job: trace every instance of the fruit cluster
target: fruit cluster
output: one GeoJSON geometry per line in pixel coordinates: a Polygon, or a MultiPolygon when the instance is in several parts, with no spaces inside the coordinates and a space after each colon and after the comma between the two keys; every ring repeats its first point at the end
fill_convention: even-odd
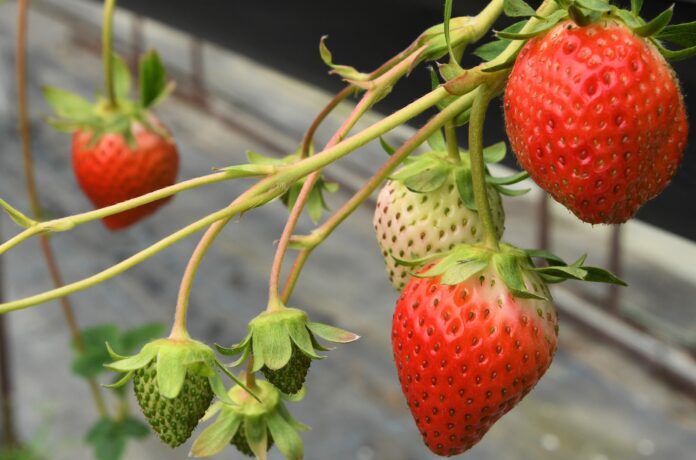
{"type": "MultiPolygon", "coordinates": [[[[156,52],[145,54],[139,68],[140,96],[130,100],[131,78],[125,62],[111,53],[110,22],[115,0],[106,0],[104,52],[106,91],[93,105],[75,94],[46,87],[45,97],[57,116],[48,121],[56,128],[73,134],[73,165],[79,184],[98,211],[37,223],[0,199],[0,204],[25,231],[0,246],[1,254],[33,235],[64,230],[100,217],[110,230],[127,228],[161,207],[175,192],[241,176],[260,179],[230,205],[184,228],[101,274],[36,296],[0,305],[0,313],[24,308],[77,291],[110,278],[196,231],[209,228],[190,259],[182,280],[171,335],[147,343],[133,356],[120,356],[107,344],[111,360],[107,368],[125,374],[110,387],[119,388],[131,381],[142,412],[163,442],[174,448],[188,440],[200,422],[216,417],[192,444],[191,456],[213,456],[231,444],[244,454],[264,460],[273,445],[289,460],[301,460],[305,454],[299,432],[308,429],[292,417],[284,403],[299,401],[305,393],[305,379],[313,361],[329,350],[319,342],[350,343],[359,336],[335,327],[310,321],[306,312],[286,305],[307,257],[346,218],[381,186],[372,222],[392,286],[400,293],[393,316],[391,335],[396,370],[407,404],[429,450],[442,457],[460,454],[479,442],[492,425],[528,394],[551,366],[558,342],[558,319],[548,285],[571,280],[626,284],[608,271],[585,264],[585,255],[570,264],[545,250],[521,249],[504,241],[505,219],[502,197],[521,195],[528,190],[509,187],[529,178],[586,223],[625,223],[648,200],[660,193],[672,179],[685,149],[688,130],[686,110],[676,77],[665,58],[682,59],[696,53],[696,24],[670,26],[671,8],[648,23],[638,16],[642,0],[633,0],[630,12],[600,0],[545,0],[536,11],[522,0],[494,0],[476,17],[451,18],[452,0],[445,1],[445,22],[426,30],[412,45],[369,75],[335,63],[323,40],[319,49],[326,64],[349,83],[316,119],[297,151],[279,160],[250,152],[247,164],[226,167],[211,175],[175,184],[179,160],[174,140],[150,110],[172,90],[156,52]],[[231,218],[279,198],[291,211],[271,268],[268,307],[248,324],[248,336],[232,347],[215,346],[220,355],[237,357],[234,363],[222,364],[213,348],[190,337],[187,328],[188,297],[199,265],[216,236],[231,218]],[[381,141],[390,158],[360,190],[308,236],[292,235],[305,205],[315,225],[328,207],[322,195],[338,187],[322,178],[322,169],[433,106],[438,112],[397,150],[381,141]],[[433,77],[433,90],[408,106],[348,138],[357,121],[419,63],[447,58],[433,77]],[[482,140],[487,107],[500,94],[504,100],[505,125],[513,153],[524,170],[507,178],[490,173],[506,154],[505,142],[485,147],[482,140]],[[311,137],[325,116],[352,92],[365,91],[362,99],[323,150],[315,153],[311,137]],[[496,34],[499,39],[474,51],[485,61],[471,70],[459,67],[462,49],[481,38],[502,13],[528,18],[496,34]],[[288,248],[300,250],[282,291],[279,279],[288,248]],[[456,129],[468,124],[468,150],[460,149],[456,129]],[[664,41],[687,47],[681,50],[665,49],[664,41]],[[220,376],[222,372],[236,384],[228,389],[220,376]],[[237,375],[227,369],[244,364],[247,369],[237,375]],[[430,149],[418,155],[411,154],[426,142],[430,149]]],[[[134,431],[117,418],[106,421],[93,437],[108,441],[108,430],[134,431]]]]}

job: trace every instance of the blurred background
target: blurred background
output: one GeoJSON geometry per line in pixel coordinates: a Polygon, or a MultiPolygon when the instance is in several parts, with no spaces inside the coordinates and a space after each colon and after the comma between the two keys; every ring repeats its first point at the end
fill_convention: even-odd
{"type": "MultiPolygon", "coordinates": [[[[590,263],[617,271],[631,286],[622,289],[567,283],[553,290],[561,322],[559,352],[547,375],[519,407],[504,417],[466,457],[478,460],[693,460],[696,444],[696,212],[689,199],[696,193],[693,129],[684,161],[670,188],[640,211],[638,218],[619,228],[583,224],[535,189],[525,197],[506,200],[506,240],[523,247],[547,247],[568,260],[588,252],[590,263]]],[[[318,54],[319,37],[326,34],[335,60],[368,72],[405,47],[424,29],[443,20],[440,0],[367,1],[237,2],[210,0],[205,2],[120,0],[115,22],[116,49],[133,64],[141,52],[156,47],[178,86],[175,95],[157,111],[174,134],[182,157],[181,180],[208,173],[213,168],[242,162],[246,149],[278,157],[294,151],[313,117],[342,85],[337,77],[329,75],[318,54]]],[[[339,325],[362,335],[361,341],[335,350],[327,360],[313,364],[305,400],[289,409],[314,429],[303,435],[307,460],[417,460],[434,458],[422,444],[399,389],[389,342],[392,309],[397,296],[388,283],[371,225],[373,200],[360,209],[310,257],[291,304],[307,310],[313,320],[339,325]]],[[[8,342],[0,345],[13,370],[2,379],[14,403],[13,426],[22,440],[36,443],[47,460],[94,459],[83,435],[97,419],[84,382],[69,371],[73,356],[59,307],[53,303],[4,316],[8,342]]],[[[34,152],[43,205],[50,217],[72,214],[91,208],[75,183],[70,167],[70,137],[53,131],[41,119],[50,111],[41,98],[40,86],[50,84],[90,97],[101,84],[100,43],[101,3],[87,0],[32,0],[29,27],[29,90],[34,152]]],[[[192,336],[210,343],[232,344],[244,337],[247,322],[265,306],[267,272],[288,211],[275,202],[230,224],[205,260],[193,290],[190,322],[192,336]]],[[[250,183],[234,181],[182,194],[151,218],[124,232],[111,234],[96,222],[51,237],[66,280],[79,280],[125,258],[196,219],[228,204],[250,183]]],[[[115,279],[72,297],[82,327],[112,322],[124,328],[155,321],[170,325],[180,276],[198,238],[192,237],[115,279]]],[[[0,196],[20,209],[27,209],[18,136],[14,76],[16,2],[8,0],[0,8],[0,196]]],[[[10,300],[51,288],[37,241],[30,241],[2,257],[4,295],[10,300]]],[[[386,157],[375,143],[328,169],[329,178],[341,184],[341,191],[328,198],[333,208],[345,201],[386,157]]],[[[429,74],[419,67],[358,128],[406,104],[430,88],[429,74]]],[[[187,459],[188,447],[172,451],[152,439],[130,444],[124,459],[187,459]]],[[[693,60],[675,65],[693,116],[696,81],[693,60]]],[[[353,100],[340,107],[317,134],[317,145],[325,143],[350,109],[353,100]]],[[[499,107],[493,107],[485,132],[489,144],[505,139],[499,107]]],[[[682,0],[675,7],[678,22],[696,21],[696,5],[682,0]]],[[[457,15],[476,15],[486,1],[454,1],[457,15]]],[[[424,117],[387,135],[392,146],[404,141],[424,117]]],[[[652,17],[672,3],[646,0],[645,16],[652,17]]],[[[4,238],[17,230],[5,216],[0,221],[4,238]]],[[[215,458],[243,458],[232,448],[215,458]]],[[[303,219],[300,232],[310,231],[311,223],[303,219]]],[[[504,168],[516,166],[511,153],[504,168]]],[[[282,458],[275,449],[269,458],[282,458]]]]}

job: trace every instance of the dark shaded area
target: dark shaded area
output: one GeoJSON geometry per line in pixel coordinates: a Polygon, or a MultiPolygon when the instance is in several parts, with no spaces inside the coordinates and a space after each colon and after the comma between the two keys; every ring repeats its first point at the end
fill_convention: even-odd
{"type": "MultiPolygon", "coordinates": [[[[392,55],[409,45],[425,28],[442,21],[442,0],[403,0],[397,1],[353,0],[349,2],[310,0],[295,2],[272,0],[261,2],[235,2],[227,0],[208,0],[201,2],[178,0],[119,0],[120,5],[249,56],[265,64],[328,90],[336,92],[343,86],[337,77],[328,75],[326,67],[319,58],[318,45],[321,36],[329,35],[328,45],[337,63],[345,63],[364,71],[371,71],[392,55]]],[[[640,219],[696,241],[696,208],[689,199],[696,194],[696,146],[696,134],[691,130],[685,159],[671,185],[657,198],[642,208],[638,215],[640,219]]],[[[391,112],[418,97],[431,88],[426,70],[418,69],[377,108],[383,112],[391,112]]],[[[679,75],[691,115],[696,114],[696,107],[691,96],[696,94],[696,76],[694,60],[673,64],[679,75]]],[[[505,136],[500,105],[491,110],[486,136],[487,143],[495,143],[505,136]]],[[[455,1],[455,15],[474,15],[488,3],[483,0],[455,1]]],[[[696,5],[678,1],[675,11],[675,22],[696,21],[696,5]]],[[[646,0],[643,17],[652,18],[674,2],[660,0],[646,0]]],[[[466,65],[477,63],[475,57],[467,56],[466,65]]],[[[508,165],[515,166],[512,154],[506,161],[508,165]]],[[[499,29],[510,20],[500,20],[499,29]]],[[[420,124],[423,118],[413,121],[420,124]]]]}

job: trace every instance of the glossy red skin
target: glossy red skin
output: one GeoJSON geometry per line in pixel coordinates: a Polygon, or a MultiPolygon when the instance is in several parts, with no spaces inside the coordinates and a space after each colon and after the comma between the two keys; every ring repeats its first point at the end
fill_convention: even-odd
{"type": "MultiPolygon", "coordinates": [[[[176,180],[179,166],[179,157],[175,144],[170,140],[136,125],[133,130],[137,147],[132,151],[121,135],[113,133],[103,135],[94,146],[90,147],[91,132],[82,130],[73,133],[72,150],[73,168],[79,185],[97,209],[127,200],[173,184],[176,180]]],[[[103,222],[108,229],[115,230],[126,228],[154,212],[172,198],[170,197],[104,218],[103,222]]]]}
{"type": "MultiPolygon", "coordinates": [[[[557,337],[557,317],[551,302],[513,298],[496,276],[488,274],[482,282],[478,277],[455,286],[441,285],[438,278],[411,278],[396,306],[392,329],[392,345],[400,383],[412,414],[426,444],[433,453],[442,456],[450,456],[464,452],[476,444],[494,423],[517,404],[534,386],[550,366],[556,349],[557,337]]],[[[536,292],[548,294],[545,285],[536,277],[536,292]]]]}
{"type": "Polygon", "coordinates": [[[530,40],[520,53],[511,72],[504,96],[505,121],[508,136],[519,163],[540,186],[584,221],[591,223],[621,223],[631,218],[644,203],[658,194],[667,186],[681,160],[686,144],[688,129],[685,106],[673,70],[653,46],[616,21],[604,20],[581,28],[568,21],[560,24],[545,35],[530,40]]]}

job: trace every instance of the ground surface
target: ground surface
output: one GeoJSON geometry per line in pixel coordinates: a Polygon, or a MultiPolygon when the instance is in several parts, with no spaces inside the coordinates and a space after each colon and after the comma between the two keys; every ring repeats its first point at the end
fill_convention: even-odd
{"type": "MultiPolygon", "coordinates": [[[[315,364],[309,377],[307,398],[290,409],[314,429],[304,435],[308,460],[417,460],[433,458],[423,446],[399,390],[389,344],[391,309],[397,295],[389,288],[371,228],[371,210],[366,205],[311,257],[291,304],[306,309],[315,320],[337,324],[363,335],[360,341],[332,352],[330,359],[315,364]]],[[[696,404],[666,385],[647,366],[601,340],[595,333],[565,321],[562,314],[560,349],[548,375],[519,407],[501,420],[466,458],[481,460],[692,460],[696,447],[696,404]]],[[[181,179],[206,173],[213,167],[241,162],[246,148],[268,153],[295,150],[295,141],[328,96],[215,47],[206,46],[206,76],[211,82],[211,109],[233,121],[224,123],[183,99],[172,99],[159,112],[176,136],[182,157],[181,179]]],[[[21,433],[28,438],[45,426],[51,441],[50,460],[86,460],[92,457],[80,439],[95,417],[84,384],[69,373],[70,352],[59,308],[54,303],[9,315],[21,433]]],[[[278,203],[253,212],[229,226],[202,267],[193,292],[190,322],[192,335],[205,341],[230,344],[245,336],[245,324],[265,305],[266,273],[287,212],[278,203]]],[[[47,110],[40,97],[39,86],[49,83],[89,95],[100,80],[99,58],[81,44],[95,40],[88,27],[79,29],[37,3],[40,7],[31,15],[30,82],[35,155],[43,200],[51,215],[66,215],[90,208],[71,176],[67,136],[50,131],[40,120],[47,110]]],[[[105,268],[192,221],[227,204],[248,184],[228,183],[186,193],[149,220],[127,232],[110,234],[97,222],[51,238],[67,279],[75,281],[105,268]]],[[[153,320],[168,323],[173,311],[177,284],[196,239],[189,239],[112,281],[72,297],[83,325],[114,321],[126,327],[153,320]]],[[[691,340],[694,323],[692,271],[678,276],[669,265],[653,260],[656,254],[671,252],[678,266],[689,267],[694,249],[683,241],[663,238],[655,249],[646,238],[656,238],[649,228],[627,227],[626,278],[634,285],[625,292],[623,304],[691,340]]],[[[26,210],[13,108],[14,2],[0,6],[0,132],[4,133],[0,151],[0,196],[26,210]]],[[[50,288],[35,240],[1,258],[7,266],[7,294],[13,299],[50,288]]],[[[568,257],[590,251],[594,263],[603,264],[607,229],[589,229],[562,215],[554,233],[559,252],[568,257]]],[[[148,21],[145,28],[147,43],[161,47],[166,59],[187,72],[187,38],[148,21]]],[[[508,239],[523,246],[534,245],[533,198],[508,202],[508,239]]],[[[350,188],[384,157],[375,145],[330,171],[350,188]]],[[[187,459],[187,447],[172,452],[152,439],[129,446],[128,460],[187,459]]],[[[81,15],[88,25],[98,20],[99,11],[72,0],[57,2],[81,15]]],[[[129,16],[118,16],[118,37],[128,37],[129,16]]],[[[409,133],[405,129],[389,137],[396,143],[409,133]]],[[[15,231],[8,219],[2,219],[4,233],[15,231]]],[[[335,205],[348,197],[345,191],[331,198],[335,205]]],[[[216,458],[242,458],[230,450],[216,458]]],[[[319,136],[324,140],[331,131],[327,128],[319,136]]]]}

